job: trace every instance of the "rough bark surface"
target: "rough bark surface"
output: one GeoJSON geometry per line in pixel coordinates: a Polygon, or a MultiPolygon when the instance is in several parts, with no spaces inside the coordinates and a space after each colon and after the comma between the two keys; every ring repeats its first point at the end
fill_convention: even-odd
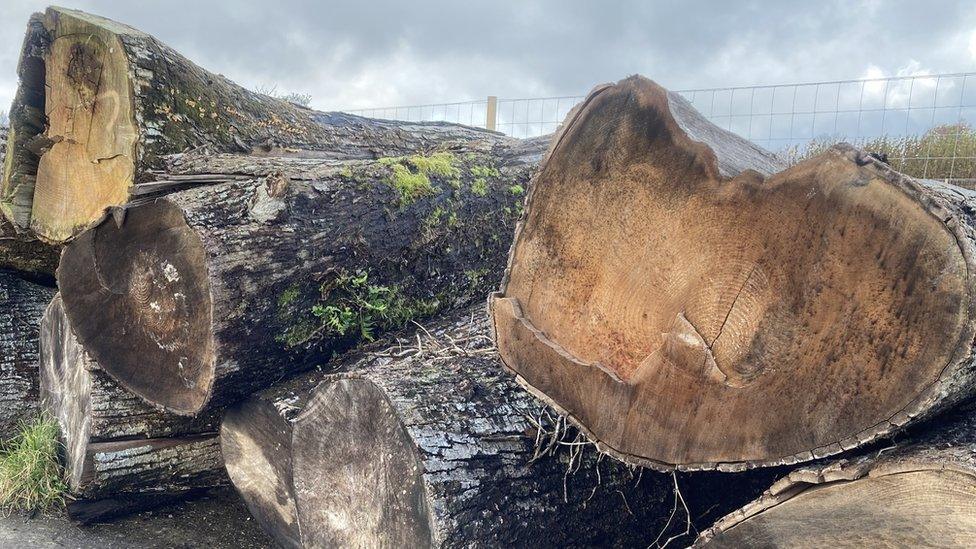
{"type": "MultiPolygon", "coordinates": [[[[19,234],[13,225],[0,213],[0,270],[15,271],[23,277],[28,277],[42,284],[54,286],[54,273],[57,265],[61,247],[47,245],[26,234],[19,234]]],[[[4,164],[6,158],[8,127],[0,127],[0,167],[4,164]]]]}
{"type": "Polygon", "coordinates": [[[105,208],[126,204],[132,184],[156,180],[165,156],[203,147],[216,152],[247,152],[261,155],[334,158],[372,158],[405,154],[456,140],[504,138],[501,134],[448,123],[409,123],[366,119],[341,113],[324,113],[246,90],[223,77],[204,70],[149,35],[120,23],[74,10],[52,8],[31,18],[20,62],[21,85],[11,113],[13,134],[11,161],[7,164],[0,201],[5,215],[21,230],[30,229],[49,242],[66,242],[102,218],[105,208]]]}
{"type": "MultiPolygon", "coordinates": [[[[594,447],[506,376],[492,347],[484,309],[480,306],[450,314],[426,327],[354,352],[333,365],[339,371],[306,374],[259,393],[228,410],[221,427],[221,442],[229,475],[259,523],[285,547],[366,546],[454,547],[489,546],[578,547],[589,546],[644,546],[669,539],[691,541],[681,535],[687,520],[672,477],[629,468],[594,451],[594,447]]],[[[759,491],[739,479],[682,480],[685,492],[707,489],[723,496],[688,509],[696,519],[759,491]]]]}
{"type": "Polygon", "coordinates": [[[68,511],[77,520],[90,521],[161,505],[195,492],[226,484],[226,479],[216,437],[217,417],[213,415],[196,418],[183,417],[157,410],[122,388],[105,374],[77,341],[64,314],[60,296],[56,296],[45,312],[40,332],[41,400],[46,411],[59,422],[65,449],[65,467],[71,495],[68,511]]]}
{"type": "Polygon", "coordinates": [[[877,451],[857,457],[796,469],[775,483],[758,499],[722,519],[699,537],[695,546],[712,548],[735,547],[854,547],[876,546],[899,547],[971,547],[976,539],[976,408],[971,405],[946,417],[940,417],[910,430],[899,440],[877,451]]]}
{"type": "Polygon", "coordinates": [[[944,184],[910,179],[845,144],[784,171],[773,156],[707,122],[684,100],[640,76],[595,90],[569,117],[537,175],[516,235],[502,290],[492,301],[496,340],[504,362],[530,390],[568,415],[608,452],[630,462],[665,470],[736,469],[809,460],[855,448],[921,417],[945,409],[971,393],[976,377],[972,355],[976,321],[973,260],[976,194],[944,184]]]}
{"type": "Polygon", "coordinates": [[[321,364],[323,353],[342,348],[375,331],[479,299],[497,284],[525,189],[544,142],[471,142],[439,153],[373,161],[342,161],[226,155],[183,155],[170,165],[171,178],[206,173],[216,178],[247,177],[182,191],[126,210],[121,218],[108,220],[66,246],[58,272],[63,302],[80,341],[106,372],[134,393],[173,412],[190,415],[227,405],[294,372],[321,364]]]}
{"type": "Polygon", "coordinates": [[[0,440],[5,440],[16,434],[21,420],[30,419],[38,410],[38,331],[44,308],[54,294],[54,290],[28,282],[11,273],[0,271],[0,302],[3,306],[0,310],[0,440]]]}

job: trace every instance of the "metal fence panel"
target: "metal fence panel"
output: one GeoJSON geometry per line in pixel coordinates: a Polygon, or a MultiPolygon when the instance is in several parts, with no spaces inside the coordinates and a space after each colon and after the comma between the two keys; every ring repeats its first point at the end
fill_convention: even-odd
{"type": "MultiPolygon", "coordinates": [[[[952,73],[810,83],[678,90],[708,119],[794,161],[836,142],[847,141],[870,150],[886,153],[892,166],[915,176],[952,179],[976,179],[976,137],[970,124],[976,119],[976,73],[952,73]]],[[[476,101],[351,110],[345,112],[371,117],[413,121],[439,120],[495,129],[513,137],[532,137],[553,132],[584,95],[555,97],[510,99],[493,97],[476,101]]]]}

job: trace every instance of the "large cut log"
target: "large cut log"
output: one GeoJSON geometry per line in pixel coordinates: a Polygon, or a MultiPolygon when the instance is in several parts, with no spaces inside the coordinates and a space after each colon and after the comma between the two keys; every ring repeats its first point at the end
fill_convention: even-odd
{"type": "Polygon", "coordinates": [[[39,327],[44,308],[54,294],[54,290],[28,282],[8,272],[0,271],[0,303],[4,304],[0,310],[0,441],[6,440],[16,434],[21,421],[31,419],[38,411],[38,349],[37,342],[39,327]]]}
{"type": "Polygon", "coordinates": [[[568,117],[535,181],[516,238],[502,290],[493,301],[495,335],[504,362],[528,388],[569,415],[609,452],[629,462],[665,469],[741,469],[749,466],[794,463],[851,449],[959,401],[973,390],[974,289],[974,193],[938,183],[912,180],[844,144],[782,172],[773,156],[704,120],[686,100],[639,76],[598,88],[568,117]]]}
{"type": "MultiPolygon", "coordinates": [[[[680,540],[688,522],[672,476],[642,472],[604,457],[505,374],[491,345],[484,307],[479,306],[450,314],[426,328],[354,352],[333,365],[339,371],[313,372],[266,390],[229,409],[221,425],[221,445],[230,478],[260,525],[284,547],[524,547],[646,546],[673,536],[680,540]]],[[[709,487],[721,496],[715,509],[731,509],[730,503],[760,493],[736,479],[709,487]]],[[[698,488],[683,482],[687,493],[698,488]]],[[[702,509],[689,509],[697,517],[702,509]]]]}
{"type": "Polygon", "coordinates": [[[456,139],[482,139],[499,134],[452,124],[379,121],[338,113],[323,113],[246,90],[223,77],[204,70],[149,35],[120,23],[74,10],[52,8],[30,19],[19,65],[20,87],[11,110],[11,152],[5,165],[0,201],[0,210],[22,230],[29,229],[47,242],[66,242],[101,219],[106,208],[127,203],[133,183],[156,180],[165,155],[203,147],[218,151],[253,151],[258,154],[355,158],[372,158],[402,154],[456,139]]]}
{"type": "Polygon", "coordinates": [[[939,417],[909,432],[900,440],[863,456],[797,469],[775,483],[757,500],[729,515],[701,535],[696,545],[712,548],[761,547],[972,547],[976,541],[976,408],[970,406],[945,418],[939,417]]]}
{"type": "Polygon", "coordinates": [[[77,521],[88,522],[164,504],[191,494],[227,484],[216,435],[218,418],[214,415],[192,418],[166,413],[153,408],[122,388],[102,371],[78,342],[64,313],[60,296],[56,296],[44,313],[40,336],[41,362],[41,400],[46,411],[59,422],[65,451],[65,469],[70,491],[67,510],[77,521]]]}
{"type": "Polygon", "coordinates": [[[491,140],[473,142],[431,155],[372,161],[340,161],[225,155],[184,155],[170,167],[173,177],[206,172],[247,178],[187,190],[131,208],[67,245],[57,273],[65,309],[80,341],[104,371],[131,391],[168,410],[189,415],[224,406],[295,371],[321,364],[323,353],[446,307],[460,306],[481,298],[498,282],[529,177],[544,142],[498,144],[491,140]]]}

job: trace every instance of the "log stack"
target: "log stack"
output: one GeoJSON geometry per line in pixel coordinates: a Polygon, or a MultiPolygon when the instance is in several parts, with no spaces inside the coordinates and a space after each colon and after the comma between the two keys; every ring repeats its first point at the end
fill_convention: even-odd
{"type": "Polygon", "coordinates": [[[81,12],[52,8],[29,22],[0,190],[0,347],[3,370],[0,430],[38,409],[37,398],[62,427],[73,517],[89,521],[198,493],[231,480],[260,524],[284,546],[666,546],[690,541],[716,517],[731,513],[698,539],[712,546],[828,544],[973,544],[976,497],[972,410],[952,421],[936,417],[974,394],[976,193],[929,181],[912,180],[846,144],[789,168],[774,155],[709,123],[684,99],[639,76],[598,87],[571,113],[555,138],[517,141],[496,133],[452,124],[381,121],[317,111],[254,93],[201,68],[137,29],[81,12]],[[497,287],[489,311],[463,308],[497,287]],[[846,458],[789,471],[786,466],[843,453],[846,458]],[[908,429],[893,446],[866,446],[908,429]],[[356,347],[409,324],[413,330],[356,347]],[[59,292],[34,285],[56,276],[59,292]]]}
{"type": "MultiPolygon", "coordinates": [[[[60,294],[48,307],[40,340],[43,407],[61,424],[71,496],[68,512],[78,520],[91,521],[209,489],[226,481],[216,439],[216,422],[226,406],[295,372],[328,363],[329,354],[436,312],[480,300],[499,280],[529,178],[549,141],[543,139],[520,141],[492,132],[452,124],[391,122],[314,111],[248,91],[195,65],[151,37],[121,24],[79,12],[53,7],[30,21],[20,64],[21,85],[13,109],[11,147],[5,163],[1,207],[18,239],[63,252],[56,273],[60,294]]],[[[34,393],[20,400],[37,409],[37,350],[25,363],[33,375],[34,393]]],[[[36,349],[36,333],[18,340],[36,349]]]]}

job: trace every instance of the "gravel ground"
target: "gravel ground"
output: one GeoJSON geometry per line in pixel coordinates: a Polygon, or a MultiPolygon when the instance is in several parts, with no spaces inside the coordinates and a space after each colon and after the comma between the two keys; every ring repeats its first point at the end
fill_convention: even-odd
{"type": "Polygon", "coordinates": [[[79,526],[62,514],[41,515],[30,518],[19,515],[0,517],[0,549],[35,549],[60,548],[83,549],[164,549],[177,548],[236,549],[271,548],[275,546],[261,531],[236,493],[229,489],[210,496],[153,511],[149,511],[116,520],[110,523],[79,526]]]}

